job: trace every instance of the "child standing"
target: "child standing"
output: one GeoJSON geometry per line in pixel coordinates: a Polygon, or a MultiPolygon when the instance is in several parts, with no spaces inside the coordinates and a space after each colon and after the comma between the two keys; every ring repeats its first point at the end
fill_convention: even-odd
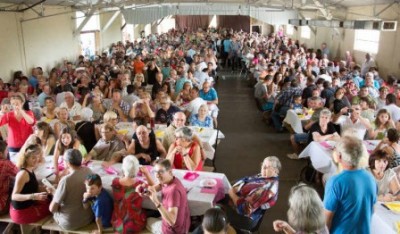
{"type": "Polygon", "coordinates": [[[291,104],[290,108],[296,112],[297,114],[297,112],[301,113],[303,110],[302,99],[301,95],[294,95],[292,104],[291,104]]]}
{"type": "Polygon", "coordinates": [[[102,186],[102,182],[101,177],[97,174],[89,174],[86,178],[85,183],[86,187],[86,191],[83,195],[83,204],[86,210],[90,206],[95,216],[95,220],[98,228],[94,233],[103,233],[103,228],[107,228],[112,226],[111,221],[113,210],[113,199],[109,194],[102,186]]]}

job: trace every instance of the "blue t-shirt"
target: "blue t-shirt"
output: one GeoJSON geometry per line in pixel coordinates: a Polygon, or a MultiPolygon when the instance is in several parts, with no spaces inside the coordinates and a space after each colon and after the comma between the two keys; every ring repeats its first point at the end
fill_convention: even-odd
{"type": "Polygon", "coordinates": [[[100,193],[94,201],[91,207],[94,214],[96,218],[102,217],[101,218],[103,227],[108,228],[106,227],[111,227],[111,221],[113,210],[113,200],[109,193],[103,188],[100,193]]]}
{"type": "Polygon", "coordinates": [[[189,82],[192,87],[192,83],[191,80],[185,77],[184,77],[182,78],[181,78],[176,81],[175,90],[175,94],[177,94],[182,90],[185,83],[188,82],[189,82]]]}
{"type": "Polygon", "coordinates": [[[199,94],[200,98],[201,98],[206,101],[213,101],[217,99],[218,97],[216,90],[214,88],[210,88],[210,90],[206,93],[202,90],[200,90],[199,94]]]}
{"type": "Polygon", "coordinates": [[[346,170],[341,173],[330,178],[327,183],[325,188],[324,207],[328,210],[335,213],[334,214],[330,231],[331,234],[340,233],[352,233],[356,234],[361,233],[370,233],[370,224],[373,211],[373,207],[377,200],[377,195],[378,189],[375,180],[371,174],[363,169],[358,170],[346,170]]]}

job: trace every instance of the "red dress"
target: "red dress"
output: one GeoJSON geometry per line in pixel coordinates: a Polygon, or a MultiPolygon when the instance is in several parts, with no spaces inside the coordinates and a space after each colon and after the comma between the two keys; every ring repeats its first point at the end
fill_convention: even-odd
{"type": "MultiPolygon", "coordinates": [[[[173,166],[175,169],[187,169],[184,162],[183,157],[180,152],[178,154],[178,151],[175,155],[174,159],[173,166]]],[[[193,142],[190,148],[188,153],[189,157],[193,160],[193,156],[194,150],[197,145],[197,143],[195,142],[193,142]]],[[[195,171],[202,171],[203,163],[201,160],[198,165],[195,169],[195,171]]],[[[177,146],[175,142],[174,144],[175,148],[177,146]]]]}
{"type": "Polygon", "coordinates": [[[146,216],[142,208],[142,204],[143,198],[134,190],[143,182],[137,181],[136,183],[129,187],[124,186],[119,183],[119,178],[115,178],[112,183],[113,194],[114,200],[114,207],[112,219],[112,225],[115,232],[124,234],[129,233],[137,233],[144,229],[146,224],[146,216]]]}

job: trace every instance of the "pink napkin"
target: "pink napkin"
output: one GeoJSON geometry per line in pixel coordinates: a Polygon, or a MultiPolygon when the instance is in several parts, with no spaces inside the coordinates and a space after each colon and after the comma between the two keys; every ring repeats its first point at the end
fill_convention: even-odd
{"type": "Polygon", "coordinates": [[[191,181],[193,181],[199,177],[199,174],[195,172],[187,172],[184,176],[183,178],[186,180],[191,181]]]}
{"type": "Polygon", "coordinates": [[[320,145],[324,147],[325,149],[332,150],[332,146],[330,145],[325,141],[321,142],[320,141],[320,145]]]}
{"type": "Polygon", "coordinates": [[[221,200],[225,197],[224,187],[223,184],[222,179],[216,178],[212,178],[215,179],[217,182],[216,186],[209,188],[203,187],[200,191],[201,193],[214,194],[216,195],[214,199],[214,203],[215,203],[221,200]]]}
{"type": "Polygon", "coordinates": [[[118,175],[118,172],[111,166],[109,167],[107,167],[103,168],[106,173],[110,175],[118,175]]]}

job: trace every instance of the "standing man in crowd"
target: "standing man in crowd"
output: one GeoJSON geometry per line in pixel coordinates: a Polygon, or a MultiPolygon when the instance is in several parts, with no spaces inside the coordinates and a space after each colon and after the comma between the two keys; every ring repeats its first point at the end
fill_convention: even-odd
{"type": "Polygon", "coordinates": [[[341,173],[330,178],[327,182],[325,189],[324,203],[326,218],[326,222],[331,234],[342,233],[370,233],[371,218],[373,213],[373,207],[377,200],[377,185],[371,173],[359,167],[359,163],[364,154],[368,154],[366,149],[361,140],[354,137],[344,136],[336,145],[335,150],[333,154],[334,160],[338,162],[343,169],[341,173]]]}

